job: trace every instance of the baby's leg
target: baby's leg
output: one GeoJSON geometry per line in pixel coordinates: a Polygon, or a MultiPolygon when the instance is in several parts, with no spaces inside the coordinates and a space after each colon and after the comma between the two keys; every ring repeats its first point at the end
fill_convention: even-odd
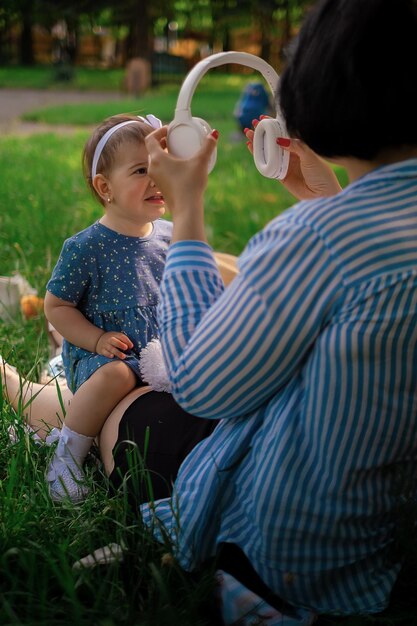
{"type": "Polygon", "coordinates": [[[67,413],[56,450],[48,470],[47,477],[50,495],[54,501],[61,501],[69,497],[73,502],[78,502],[84,499],[88,493],[88,488],[82,466],[94,438],[98,434],[109,415],[118,402],[130,392],[136,385],[136,377],[130,368],[120,360],[116,360],[101,367],[78,389],[74,396],[67,413]]]}
{"type": "Polygon", "coordinates": [[[72,394],[66,385],[60,385],[58,394],[55,380],[51,380],[47,385],[31,382],[20,376],[16,370],[3,361],[0,361],[0,369],[3,391],[5,397],[17,413],[22,415],[39,436],[44,439],[52,427],[60,428],[64,418],[63,411],[68,409],[72,394]]]}
{"type": "Polygon", "coordinates": [[[128,366],[120,360],[116,360],[101,367],[84,383],[77,390],[72,400],[65,419],[65,425],[72,430],[85,436],[94,437],[99,433],[104,423],[116,404],[130,392],[137,384],[136,376],[128,366]]]}

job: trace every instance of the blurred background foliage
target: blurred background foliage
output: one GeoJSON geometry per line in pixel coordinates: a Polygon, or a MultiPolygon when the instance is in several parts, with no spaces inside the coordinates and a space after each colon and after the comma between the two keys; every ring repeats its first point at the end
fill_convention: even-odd
{"type": "Polygon", "coordinates": [[[296,32],[309,0],[197,0],[74,0],[70,2],[63,0],[3,0],[0,7],[0,65],[66,64],[70,67],[86,65],[91,66],[122,67],[132,58],[140,57],[154,62],[158,55],[162,55],[165,63],[171,63],[172,68],[187,70],[197,61],[208,54],[225,50],[242,50],[258,55],[279,69],[285,54],[286,45],[296,32]]]}

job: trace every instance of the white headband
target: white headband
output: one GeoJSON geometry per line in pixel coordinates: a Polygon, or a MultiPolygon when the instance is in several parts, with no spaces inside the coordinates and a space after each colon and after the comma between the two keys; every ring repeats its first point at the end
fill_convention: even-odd
{"type": "Polygon", "coordinates": [[[155,129],[160,128],[162,124],[161,120],[156,117],[152,114],[148,114],[145,118],[141,116],[138,116],[137,120],[133,119],[122,122],[114,126],[107,131],[101,138],[96,146],[93,158],[91,172],[91,179],[93,180],[97,172],[97,165],[103,150],[107,142],[114,132],[126,125],[139,121],[143,122],[149,125],[155,129]]]}

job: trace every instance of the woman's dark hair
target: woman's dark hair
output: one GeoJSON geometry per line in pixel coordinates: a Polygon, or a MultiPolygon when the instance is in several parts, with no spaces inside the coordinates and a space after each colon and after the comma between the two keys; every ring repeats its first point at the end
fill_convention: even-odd
{"type": "Polygon", "coordinates": [[[279,101],[290,135],[300,138],[316,152],[325,157],[351,156],[362,159],[373,159],[385,149],[417,145],[417,0],[321,0],[307,15],[293,48],[289,50],[289,59],[280,79],[279,101]]]}

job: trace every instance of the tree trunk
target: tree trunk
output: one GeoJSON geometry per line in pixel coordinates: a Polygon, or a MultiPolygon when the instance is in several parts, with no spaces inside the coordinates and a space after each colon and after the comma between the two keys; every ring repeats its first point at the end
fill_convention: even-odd
{"type": "Polygon", "coordinates": [[[66,19],[68,31],[67,42],[67,50],[68,60],[70,65],[74,65],[78,54],[79,43],[79,39],[78,35],[79,31],[79,16],[74,14],[75,15],[68,16],[66,19]]]}
{"type": "Polygon", "coordinates": [[[292,23],[290,5],[290,1],[288,0],[284,3],[285,5],[285,14],[283,23],[281,43],[280,50],[279,55],[280,53],[280,58],[283,62],[285,59],[285,50],[288,44],[292,38],[292,23]]]}
{"type": "Polygon", "coordinates": [[[261,51],[260,56],[269,63],[274,64],[274,60],[272,58],[272,37],[276,36],[275,25],[273,14],[275,8],[275,4],[274,0],[268,0],[270,1],[265,1],[260,4],[257,10],[258,20],[261,36],[261,51]]]}
{"type": "Polygon", "coordinates": [[[32,31],[32,4],[28,3],[25,11],[22,17],[22,29],[20,39],[20,63],[27,66],[34,64],[33,38],[32,31]]]}
{"type": "Polygon", "coordinates": [[[136,57],[140,57],[151,61],[151,44],[150,27],[151,27],[148,7],[148,3],[141,0],[137,0],[135,4],[134,18],[132,19],[127,40],[127,60],[136,57]]]}
{"type": "Polygon", "coordinates": [[[6,65],[11,62],[12,58],[12,48],[10,40],[11,25],[9,17],[6,11],[0,29],[0,64],[6,65]]]}

